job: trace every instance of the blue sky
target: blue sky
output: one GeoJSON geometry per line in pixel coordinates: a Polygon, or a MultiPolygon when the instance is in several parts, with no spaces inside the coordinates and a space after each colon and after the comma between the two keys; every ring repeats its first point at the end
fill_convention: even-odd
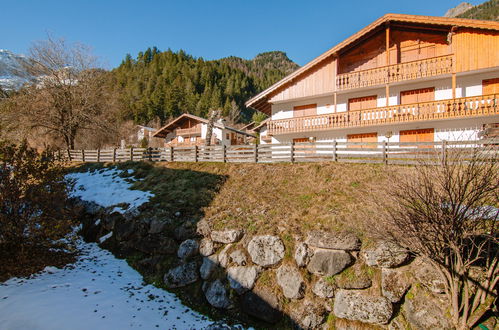
{"type": "MultiPolygon", "coordinates": [[[[442,16],[446,10],[459,4],[462,0],[328,0],[289,1],[209,0],[200,1],[190,0],[177,1],[75,0],[8,0],[0,0],[0,49],[7,49],[17,53],[26,54],[33,41],[45,39],[48,33],[57,37],[63,37],[69,41],[77,41],[91,46],[105,68],[117,67],[127,52],[135,57],[138,52],[154,45],[163,51],[169,48],[173,50],[183,49],[194,56],[209,59],[216,59],[232,55],[250,59],[260,52],[275,50],[284,50],[293,61],[303,65],[387,12],[396,13],[442,16]]],[[[474,6],[486,0],[470,1],[474,6]]]]}

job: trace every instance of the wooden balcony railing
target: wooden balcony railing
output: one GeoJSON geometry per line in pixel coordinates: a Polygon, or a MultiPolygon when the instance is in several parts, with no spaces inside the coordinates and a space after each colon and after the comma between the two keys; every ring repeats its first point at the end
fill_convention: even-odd
{"type": "Polygon", "coordinates": [[[380,85],[388,83],[422,78],[436,76],[444,74],[452,73],[453,59],[453,55],[444,55],[446,56],[435,57],[422,60],[396,64],[370,69],[342,74],[337,75],[336,84],[338,90],[345,90],[380,85]]]}
{"type": "Polygon", "coordinates": [[[201,135],[201,125],[189,128],[180,128],[176,129],[176,135],[179,136],[192,136],[201,135]]]}
{"type": "Polygon", "coordinates": [[[374,126],[386,124],[409,122],[437,120],[451,118],[459,118],[483,116],[495,115],[499,114],[498,98],[499,94],[492,94],[480,96],[460,98],[437,101],[385,107],[312,116],[277,120],[272,120],[268,122],[268,134],[273,135],[286,134],[298,132],[309,132],[353,127],[374,126]]]}

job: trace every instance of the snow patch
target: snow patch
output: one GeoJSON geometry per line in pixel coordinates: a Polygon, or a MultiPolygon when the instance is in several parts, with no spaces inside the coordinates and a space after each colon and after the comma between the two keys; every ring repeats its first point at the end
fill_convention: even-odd
{"type": "Polygon", "coordinates": [[[72,329],[76,330],[123,329],[203,329],[214,323],[206,317],[183,305],[175,295],[150,285],[145,285],[140,274],[131,268],[125,260],[116,259],[111,253],[100,248],[94,243],[85,243],[80,239],[77,244],[81,253],[76,263],[57,270],[47,267],[49,271],[44,271],[27,279],[13,278],[0,284],[0,329],[24,329],[53,330],[72,329]]]}
{"type": "MultiPolygon", "coordinates": [[[[115,206],[119,204],[127,204],[127,207],[116,207],[112,210],[124,214],[129,208],[135,208],[149,201],[149,199],[155,195],[149,192],[131,189],[132,184],[119,176],[123,171],[113,168],[99,170],[98,171],[78,173],[73,173],[66,175],[66,178],[74,180],[75,184],[75,189],[71,192],[71,196],[81,198],[82,200],[94,202],[103,207],[108,207],[115,206]]],[[[128,174],[133,173],[133,171],[128,170],[128,174]]],[[[131,178],[126,179],[130,181],[131,178]]]]}
{"type": "Polygon", "coordinates": [[[99,238],[99,242],[102,243],[106,241],[108,239],[113,235],[113,232],[112,231],[107,234],[99,238]]]}

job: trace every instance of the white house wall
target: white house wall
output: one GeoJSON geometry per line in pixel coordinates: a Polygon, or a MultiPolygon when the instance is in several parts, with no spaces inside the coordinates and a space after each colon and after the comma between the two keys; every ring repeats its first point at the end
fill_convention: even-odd
{"type": "MultiPolygon", "coordinates": [[[[273,136],[272,143],[289,143],[296,138],[306,138],[313,137],[319,142],[346,141],[347,134],[378,132],[378,142],[386,141],[385,134],[392,131],[391,142],[399,142],[399,130],[435,128],[435,141],[468,140],[478,139],[478,132],[482,129],[483,124],[499,122],[498,116],[489,117],[466,119],[453,119],[442,121],[432,121],[384,126],[364,127],[325,131],[316,131],[273,136]]],[[[431,87],[435,87],[435,100],[452,99],[452,84],[450,76],[439,79],[418,80],[412,83],[390,84],[390,105],[397,105],[400,101],[399,96],[402,91],[431,87]]],[[[317,114],[334,113],[334,97],[331,95],[297,100],[279,103],[272,105],[272,120],[293,118],[293,107],[308,104],[317,104],[317,114]]],[[[469,97],[482,95],[482,80],[499,77],[499,68],[492,71],[459,75],[456,80],[456,97],[469,97]]],[[[359,90],[346,93],[338,93],[337,98],[337,112],[347,111],[348,99],[372,95],[377,95],[377,107],[386,107],[385,87],[359,90]]]]}

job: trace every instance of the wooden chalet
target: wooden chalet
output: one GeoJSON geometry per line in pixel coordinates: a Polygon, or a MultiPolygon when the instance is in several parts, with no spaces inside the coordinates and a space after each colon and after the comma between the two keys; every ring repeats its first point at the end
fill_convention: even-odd
{"type": "MultiPolygon", "coordinates": [[[[205,145],[207,132],[208,120],[197,116],[185,113],[179,116],[166,125],[155,132],[153,136],[157,138],[161,138],[165,139],[165,146],[181,147],[185,147],[205,145]]],[[[214,124],[211,145],[239,145],[246,144],[250,138],[254,138],[254,135],[246,131],[227,126],[222,121],[218,121],[214,124]]]]}
{"type": "Polygon", "coordinates": [[[458,140],[474,140],[484,136],[498,126],[499,120],[498,96],[499,92],[499,22],[452,18],[391,14],[387,14],[369,25],[248,101],[246,105],[269,115],[270,119],[265,122],[266,142],[281,143],[313,141],[396,142],[458,140]]]}

